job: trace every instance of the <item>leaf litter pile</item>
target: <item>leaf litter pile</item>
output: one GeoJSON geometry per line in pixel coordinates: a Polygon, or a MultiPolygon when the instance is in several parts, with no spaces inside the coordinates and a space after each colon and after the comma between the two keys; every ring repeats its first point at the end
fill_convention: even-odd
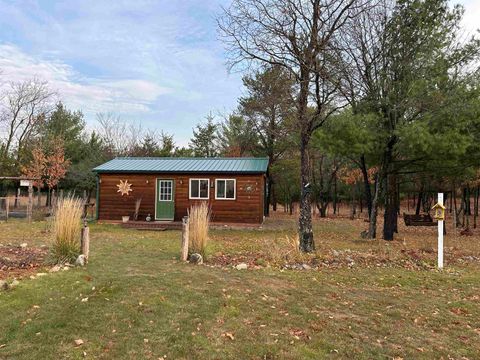
{"type": "MultiPolygon", "coordinates": [[[[302,270],[329,268],[344,268],[363,267],[367,268],[376,267],[399,267],[414,270],[426,270],[436,268],[436,263],[437,253],[423,250],[403,249],[399,252],[394,254],[386,254],[375,250],[361,251],[347,250],[341,251],[334,250],[324,254],[318,253],[311,255],[307,255],[289,258],[287,255],[283,260],[274,259],[267,253],[256,252],[251,252],[236,254],[217,253],[208,258],[208,264],[225,267],[238,265],[243,263],[247,264],[249,268],[275,267],[279,267],[283,269],[302,270]]],[[[445,250],[445,261],[450,264],[480,263],[480,256],[466,255],[457,248],[449,248],[445,250]]]]}
{"type": "MultiPolygon", "coordinates": [[[[364,221],[350,221],[343,219],[317,219],[316,239],[317,251],[311,254],[303,254],[298,251],[298,241],[294,232],[289,232],[281,228],[264,227],[267,233],[258,232],[249,236],[231,233],[227,235],[216,234],[214,240],[217,244],[221,244],[214,253],[207,258],[207,263],[214,266],[227,267],[234,267],[240,264],[247,264],[248,268],[259,269],[265,267],[273,267],[292,270],[303,270],[331,268],[354,268],[358,267],[369,268],[393,267],[414,270],[426,270],[435,269],[437,265],[437,242],[436,229],[426,228],[408,228],[399,223],[399,233],[394,241],[374,240],[359,239],[359,234],[363,229],[364,221]]],[[[451,229],[449,235],[445,240],[444,257],[446,265],[457,265],[480,264],[480,237],[478,231],[473,237],[452,236],[451,229]]]]}
{"type": "Polygon", "coordinates": [[[47,248],[26,247],[18,246],[8,246],[0,245],[0,279],[5,279],[8,277],[22,277],[30,274],[36,271],[36,269],[44,265],[45,258],[48,252],[47,248]]]}

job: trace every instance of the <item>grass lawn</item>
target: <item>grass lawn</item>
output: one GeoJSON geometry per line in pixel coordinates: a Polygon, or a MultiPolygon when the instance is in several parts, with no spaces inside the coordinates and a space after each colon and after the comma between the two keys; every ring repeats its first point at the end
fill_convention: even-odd
{"type": "MultiPolygon", "coordinates": [[[[123,359],[143,358],[152,359],[316,359],[325,357],[365,359],[436,358],[475,359],[480,357],[480,266],[477,261],[454,263],[441,272],[428,268],[420,270],[401,266],[323,266],[317,270],[295,271],[266,266],[241,271],[228,266],[196,266],[179,262],[180,233],[176,231],[154,232],[127,230],[111,225],[91,225],[91,260],[87,267],[53,273],[33,279],[22,279],[15,289],[0,292],[0,359],[123,359]],[[83,339],[83,345],[75,346],[75,339],[83,339]]],[[[385,245],[384,241],[368,242],[358,240],[358,232],[366,225],[361,221],[339,220],[316,220],[315,228],[319,254],[337,250],[390,256],[395,259],[407,250],[425,253],[429,262],[436,255],[426,250],[435,246],[435,229],[417,230],[400,228],[399,240],[385,245]]],[[[295,232],[295,220],[281,216],[269,220],[262,230],[212,230],[211,254],[241,255],[247,253],[268,251],[268,245],[295,232]]],[[[45,223],[28,224],[15,221],[0,224],[0,244],[27,242],[30,247],[49,243],[45,223]]],[[[446,239],[447,253],[479,256],[479,241],[477,237],[446,239]]]]}

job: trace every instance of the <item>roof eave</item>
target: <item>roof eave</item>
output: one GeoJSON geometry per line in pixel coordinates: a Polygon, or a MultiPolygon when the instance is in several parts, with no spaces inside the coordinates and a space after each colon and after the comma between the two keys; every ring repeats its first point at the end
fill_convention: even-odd
{"type": "Polygon", "coordinates": [[[177,174],[230,174],[234,175],[249,174],[263,174],[267,173],[267,170],[251,171],[162,171],[140,170],[109,170],[93,169],[93,172],[100,174],[104,173],[117,174],[177,174]]]}

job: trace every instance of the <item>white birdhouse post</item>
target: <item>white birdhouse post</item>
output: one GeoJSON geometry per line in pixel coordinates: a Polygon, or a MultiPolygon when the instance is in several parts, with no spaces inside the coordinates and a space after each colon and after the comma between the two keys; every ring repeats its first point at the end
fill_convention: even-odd
{"type": "Polygon", "coordinates": [[[436,205],[432,209],[435,211],[434,216],[438,221],[438,268],[441,269],[443,268],[444,258],[443,250],[444,244],[443,246],[444,238],[444,224],[445,208],[443,204],[444,198],[442,193],[438,193],[438,201],[436,205]]]}

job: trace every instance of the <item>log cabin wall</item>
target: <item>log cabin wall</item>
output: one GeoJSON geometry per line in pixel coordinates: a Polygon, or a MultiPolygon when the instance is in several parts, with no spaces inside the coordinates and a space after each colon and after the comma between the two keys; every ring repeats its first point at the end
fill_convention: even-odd
{"type": "Polygon", "coordinates": [[[197,173],[191,174],[174,174],[170,173],[160,174],[127,174],[123,173],[117,174],[107,173],[109,174],[99,174],[99,197],[98,220],[108,220],[121,221],[122,216],[129,216],[132,220],[135,209],[135,203],[138,198],[142,198],[138,220],[145,220],[148,214],[155,220],[155,213],[156,179],[174,179],[175,187],[175,221],[180,221],[187,213],[187,209],[194,204],[205,200],[189,200],[189,178],[201,179],[210,179],[209,197],[208,201],[212,210],[212,222],[239,223],[262,223],[264,218],[264,200],[265,178],[264,174],[201,174],[197,173]],[[215,179],[236,179],[236,200],[215,200],[215,179]],[[132,191],[127,195],[122,195],[117,191],[120,180],[127,180],[132,186],[132,191]]]}

